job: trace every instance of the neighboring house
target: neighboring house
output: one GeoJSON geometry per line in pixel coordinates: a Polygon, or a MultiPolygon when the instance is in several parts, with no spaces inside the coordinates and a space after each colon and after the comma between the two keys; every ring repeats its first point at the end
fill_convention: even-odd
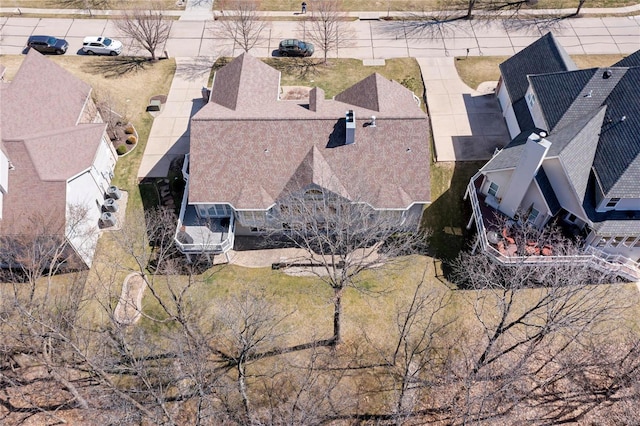
{"type": "Polygon", "coordinates": [[[65,259],[71,267],[91,266],[98,238],[98,225],[105,196],[105,190],[109,187],[117,157],[106,131],[106,127],[91,97],[91,87],[31,48],[12,81],[0,83],[0,239],[2,239],[5,258],[11,242],[47,238],[66,246],[72,257],[65,259]]]}
{"type": "Polygon", "coordinates": [[[292,194],[308,194],[313,198],[329,194],[369,206],[373,214],[384,214],[396,221],[398,229],[417,229],[424,206],[430,202],[429,163],[429,123],[414,94],[398,83],[374,73],[331,99],[326,99],[322,88],[313,88],[306,100],[281,100],[280,72],[247,54],[243,54],[216,72],[208,103],[191,119],[190,150],[183,169],[187,184],[176,239],[183,253],[223,253],[232,248],[235,235],[259,235],[267,229],[288,227],[279,203],[292,194]]]}
{"type": "MultiPolygon", "coordinates": [[[[500,151],[473,177],[468,190],[473,199],[480,197],[489,206],[511,218],[543,228],[552,218],[571,226],[583,239],[585,253],[582,258],[594,266],[616,272],[629,279],[640,279],[640,100],[640,50],[610,67],[578,70],[563,49],[549,33],[500,65],[501,77],[497,94],[513,139],[505,148],[500,151]]],[[[474,205],[474,218],[478,226],[483,225],[482,210],[474,205]]],[[[483,247],[491,247],[481,232],[483,247]]]]}

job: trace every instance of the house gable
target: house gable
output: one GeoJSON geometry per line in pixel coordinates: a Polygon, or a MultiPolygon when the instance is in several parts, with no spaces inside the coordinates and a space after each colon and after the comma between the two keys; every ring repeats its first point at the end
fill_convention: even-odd
{"type": "MultiPolygon", "coordinates": [[[[408,89],[375,73],[333,99],[314,99],[315,108],[303,101],[283,101],[274,96],[260,94],[258,102],[236,102],[233,112],[227,107],[231,103],[216,96],[192,118],[189,172],[189,203],[229,203],[237,210],[266,210],[290,188],[300,188],[309,183],[321,186],[341,195],[348,195],[379,209],[406,209],[414,203],[428,203],[430,199],[429,183],[429,122],[408,89]],[[354,111],[354,143],[346,145],[345,116],[346,111],[354,111]],[[377,125],[372,125],[372,115],[376,115],[377,125]],[[375,95],[358,91],[373,90],[375,95]]],[[[227,65],[242,73],[268,66],[247,55],[242,55],[227,65]]],[[[217,72],[212,93],[218,93],[216,85],[226,86],[240,80],[224,67],[217,72]]],[[[250,71],[254,85],[260,85],[263,79],[270,88],[275,80],[271,73],[250,71]]],[[[322,90],[315,90],[314,97],[322,96],[322,90]]]]}
{"type": "Polygon", "coordinates": [[[553,34],[549,32],[530,45],[526,47],[499,65],[503,82],[509,94],[512,103],[515,103],[524,97],[529,85],[527,78],[528,75],[542,74],[566,71],[578,69],[575,64],[561,45],[559,45],[553,34]]]}

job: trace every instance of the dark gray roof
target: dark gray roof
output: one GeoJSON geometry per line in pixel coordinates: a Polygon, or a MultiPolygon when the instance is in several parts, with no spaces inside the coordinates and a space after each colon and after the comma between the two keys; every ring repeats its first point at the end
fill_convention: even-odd
{"type": "Polygon", "coordinates": [[[615,67],[640,67],[640,50],[637,51],[629,55],[613,65],[615,67]]]}
{"type": "Polygon", "coordinates": [[[487,163],[480,169],[486,172],[502,170],[515,168],[517,165],[522,155],[526,143],[529,136],[533,133],[539,134],[542,130],[538,129],[532,129],[534,130],[523,131],[518,135],[506,146],[487,163]]]}
{"type": "Polygon", "coordinates": [[[530,129],[534,129],[535,125],[525,98],[522,98],[513,104],[514,113],[516,117],[518,123],[519,129],[525,130],[530,129]]]}
{"type": "MultiPolygon", "coordinates": [[[[597,69],[591,69],[589,70],[580,70],[576,71],[529,76],[528,80],[531,84],[544,117],[549,133],[553,130],[571,106],[580,96],[585,86],[593,76],[597,69]]],[[[601,105],[602,98],[597,105],[601,105]]]]}
{"type": "Polygon", "coordinates": [[[599,132],[606,113],[606,107],[601,107],[549,135],[547,138],[552,144],[547,154],[547,158],[559,157],[573,190],[580,200],[584,199],[593,161],[598,144],[599,132]]]}
{"type": "Polygon", "coordinates": [[[548,33],[516,54],[499,65],[503,81],[512,102],[514,103],[524,97],[529,85],[526,75],[542,74],[572,70],[578,69],[573,61],[551,33],[548,33]]]}
{"type": "MultiPolygon", "coordinates": [[[[615,87],[604,102],[607,107],[607,113],[601,131],[600,140],[593,164],[593,168],[602,191],[606,197],[631,198],[640,198],[640,67],[628,68],[615,87]]],[[[624,68],[614,68],[613,73],[621,72],[624,68]]]]}
{"type": "Polygon", "coordinates": [[[560,202],[559,202],[550,182],[543,167],[541,167],[536,174],[535,179],[537,183],[541,190],[542,194],[546,201],[552,215],[556,215],[560,211],[561,207],[560,202]]]}

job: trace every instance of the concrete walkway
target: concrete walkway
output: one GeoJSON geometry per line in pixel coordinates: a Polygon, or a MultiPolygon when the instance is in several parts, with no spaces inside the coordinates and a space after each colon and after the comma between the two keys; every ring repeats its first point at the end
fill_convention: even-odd
{"type": "Polygon", "coordinates": [[[442,58],[416,58],[420,67],[425,86],[428,110],[432,126],[436,161],[469,161],[490,159],[496,148],[501,148],[511,140],[494,92],[496,82],[484,85],[482,92],[472,89],[462,82],[455,67],[456,58],[444,57],[442,58]]]}
{"type": "Polygon", "coordinates": [[[189,131],[190,119],[205,103],[202,97],[202,88],[206,87],[214,57],[198,57],[196,58],[176,58],[176,70],[166,102],[161,111],[154,119],[138,173],[138,178],[151,177],[166,177],[171,163],[174,159],[182,157],[189,152],[189,131]]]}

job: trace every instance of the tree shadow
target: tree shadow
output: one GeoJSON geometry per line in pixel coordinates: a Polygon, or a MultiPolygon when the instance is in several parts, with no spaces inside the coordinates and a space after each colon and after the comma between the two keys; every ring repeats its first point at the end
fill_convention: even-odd
{"type": "Polygon", "coordinates": [[[102,60],[93,61],[85,65],[84,71],[103,75],[107,78],[116,78],[123,75],[144,70],[153,65],[154,61],[147,57],[117,56],[119,57],[111,57],[99,58],[102,60]]]}
{"type": "Polygon", "coordinates": [[[463,198],[470,179],[485,162],[457,162],[455,163],[432,163],[432,179],[437,176],[441,180],[450,182],[448,189],[439,196],[425,209],[422,219],[422,228],[430,230],[429,244],[426,253],[430,256],[441,261],[443,274],[445,278],[449,276],[451,269],[449,265],[455,260],[460,252],[469,247],[470,233],[465,229],[471,214],[471,207],[463,198]],[[450,166],[454,167],[452,173],[448,170],[450,166]]]}
{"type": "Polygon", "coordinates": [[[212,58],[208,57],[197,57],[189,61],[178,64],[176,68],[176,76],[188,81],[200,81],[205,76],[212,77],[212,72],[216,71],[231,61],[229,58],[220,58],[214,62],[212,58]]]}

